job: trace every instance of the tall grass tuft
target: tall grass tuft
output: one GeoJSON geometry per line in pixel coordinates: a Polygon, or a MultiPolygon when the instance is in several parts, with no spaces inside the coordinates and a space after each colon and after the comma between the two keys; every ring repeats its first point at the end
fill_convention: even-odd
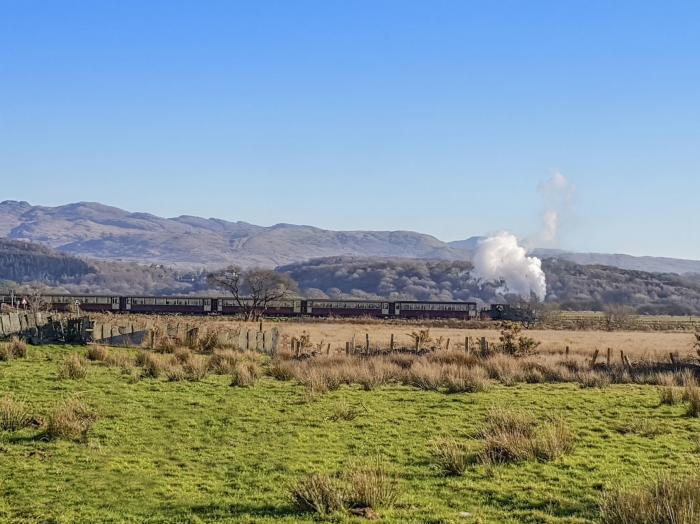
{"type": "Polygon", "coordinates": [[[9,394],[0,399],[0,429],[7,431],[16,431],[28,426],[31,422],[31,415],[29,407],[25,402],[17,400],[10,394],[9,394]]]}
{"type": "Polygon", "coordinates": [[[256,361],[248,360],[246,361],[241,361],[237,363],[232,373],[232,377],[231,386],[238,387],[250,387],[254,386],[260,374],[260,368],[256,361]]]}
{"type": "Polygon", "coordinates": [[[93,345],[88,348],[86,355],[87,359],[93,361],[106,361],[110,355],[110,351],[106,347],[98,345],[93,345]]]}
{"type": "Polygon", "coordinates": [[[16,337],[13,337],[8,345],[9,350],[14,358],[26,358],[28,352],[27,345],[25,342],[16,337]]]}
{"type": "Polygon", "coordinates": [[[482,432],[484,447],[481,457],[482,462],[491,463],[517,462],[531,460],[551,461],[572,450],[574,436],[562,419],[555,419],[540,424],[530,415],[520,412],[504,409],[497,409],[491,411],[488,415],[485,428],[482,432]]]}
{"type": "Polygon", "coordinates": [[[682,400],[682,395],[676,387],[672,386],[660,386],[658,392],[659,390],[660,404],[663,405],[674,405],[678,403],[682,400]]]}
{"type": "Polygon", "coordinates": [[[303,477],[291,488],[291,498],[294,505],[299,511],[314,512],[322,516],[346,509],[346,489],[338,479],[326,474],[318,474],[314,473],[303,477]]]}
{"type": "Polygon", "coordinates": [[[679,478],[670,474],[665,474],[649,484],[633,488],[612,490],[603,494],[600,503],[600,510],[603,524],[694,524],[700,521],[700,475],[696,474],[686,478],[679,478]]]}
{"type": "Polygon", "coordinates": [[[394,505],[399,495],[399,487],[395,476],[386,465],[377,460],[371,464],[350,470],[346,475],[349,488],[347,500],[349,506],[359,508],[369,508],[376,509],[384,507],[390,507],[394,505]]]}
{"type": "Polygon", "coordinates": [[[72,380],[82,379],[86,377],[88,369],[86,359],[76,353],[74,353],[67,357],[59,368],[59,378],[66,379],[74,379],[72,380]]]}
{"type": "Polygon", "coordinates": [[[85,441],[89,431],[92,427],[97,419],[97,415],[93,409],[78,397],[70,397],[58,403],[48,416],[46,434],[50,438],[60,438],[77,441],[85,441]]]}
{"type": "Polygon", "coordinates": [[[464,441],[449,437],[442,437],[431,442],[431,453],[437,464],[445,474],[458,476],[463,474],[474,461],[474,454],[470,452],[469,448],[464,441]]]}
{"type": "Polygon", "coordinates": [[[684,399],[688,404],[686,412],[687,416],[696,418],[700,416],[700,388],[694,386],[690,386],[686,388],[684,395],[684,399]]]}

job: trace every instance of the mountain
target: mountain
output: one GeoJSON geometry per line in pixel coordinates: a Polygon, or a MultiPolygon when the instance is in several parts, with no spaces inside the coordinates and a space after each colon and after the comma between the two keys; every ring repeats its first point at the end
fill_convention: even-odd
{"type": "Polygon", "coordinates": [[[267,228],[247,223],[186,216],[164,218],[145,213],[134,213],[97,203],[82,202],[55,207],[33,206],[26,202],[6,201],[0,203],[0,236],[15,240],[37,242],[69,254],[107,260],[121,260],[187,266],[220,266],[229,264],[273,266],[324,256],[347,255],[450,259],[463,259],[467,256],[462,250],[451,247],[432,236],[408,231],[332,231],[304,225],[278,224],[267,228]]]}
{"type": "MultiPolygon", "coordinates": [[[[212,268],[232,264],[273,267],[316,258],[337,256],[380,257],[450,260],[469,260],[482,237],[474,237],[447,243],[429,235],[408,231],[332,231],[304,225],[281,224],[265,227],[241,221],[233,222],[219,219],[184,216],[165,218],[146,213],[135,213],[97,203],[81,202],[55,207],[33,206],[26,202],[0,201],[0,238],[35,242],[72,255],[105,260],[163,264],[181,268],[204,267],[212,268]]],[[[545,259],[555,258],[585,265],[603,265],[638,271],[669,273],[700,273],[700,261],[655,257],[639,257],[594,253],[577,253],[541,249],[531,252],[545,259]]]]}
{"type": "Polygon", "coordinates": [[[643,256],[639,257],[622,254],[582,253],[561,252],[550,250],[536,250],[532,253],[543,258],[555,258],[572,262],[582,265],[600,265],[614,267],[622,269],[656,273],[672,273],[681,274],[700,273],[700,261],[662,257],[643,256]]]}

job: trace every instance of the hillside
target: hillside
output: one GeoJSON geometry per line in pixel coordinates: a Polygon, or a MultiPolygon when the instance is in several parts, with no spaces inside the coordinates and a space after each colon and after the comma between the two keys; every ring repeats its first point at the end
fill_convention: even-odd
{"type": "MultiPolygon", "coordinates": [[[[505,300],[499,293],[497,284],[475,282],[470,273],[470,262],[454,261],[384,259],[380,260],[342,257],[333,257],[288,265],[278,269],[290,274],[299,284],[301,289],[309,296],[340,298],[374,298],[432,300],[478,300],[486,303],[505,300]]],[[[632,307],[640,313],[687,314],[700,314],[700,277],[634,271],[602,266],[585,266],[558,259],[547,259],[542,262],[548,285],[547,302],[572,310],[601,310],[610,305],[624,305],[632,307]]]]}

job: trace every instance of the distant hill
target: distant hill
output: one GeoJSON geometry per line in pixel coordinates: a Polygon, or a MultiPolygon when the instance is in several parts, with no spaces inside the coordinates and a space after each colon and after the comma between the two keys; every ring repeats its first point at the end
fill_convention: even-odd
{"type": "MultiPolygon", "coordinates": [[[[168,265],[185,269],[197,267],[213,268],[231,264],[272,267],[328,256],[389,257],[442,260],[469,260],[482,236],[451,242],[444,242],[432,236],[410,231],[333,231],[305,225],[280,224],[264,227],[245,222],[187,216],[164,218],[147,213],[131,212],[97,203],[82,202],[55,207],[33,206],[26,202],[0,201],[0,238],[39,243],[68,254],[96,259],[168,265]]],[[[655,257],[638,257],[593,253],[577,253],[539,249],[532,253],[543,258],[555,258],[587,265],[604,265],[639,271],[670,273],[700,273],[700,261],[655,257]]]]}
{"type": "Polygon", "coordinates": [[[32,206],[26,202],[6,201],[0,204],[0,235],[11,239],[38,242],[66,253],[108,260],[125,260],[196,266],[220,266],[228,264],[274,266],[321,256],[344,255],[377,256],[395,256],[415,258],[457,259],[466,257],[465,253],[431,236],[408,231],[331,231],[309,226],[285,224],[264,227],[246,223],[186,216],[163,218],[145,213],[133,213],[96,203],[78,203],[55,207],[32,206]]]}
{"type": "MultiPolygon", "coordinates": [[[[305,294],[311,297],[352,298],[386,298],[394,300],[476,300],[486,303],[505,300],[498,292],[499,285],[493,283],[478,283],[471,276],[471,263],[462,261],[412,260],[400,259],[365,259],[353,257],[331,257],[292,264],[278,268],[296,280],[305,294]]],[[[643,272],[603,266],[585,266],[555,258],[542,261],[548,285],[547,302],[571,310],[602,310],[609,305],[625,305],[633,308],[641,314],[700,314],[700,277],[643,272]]]]}

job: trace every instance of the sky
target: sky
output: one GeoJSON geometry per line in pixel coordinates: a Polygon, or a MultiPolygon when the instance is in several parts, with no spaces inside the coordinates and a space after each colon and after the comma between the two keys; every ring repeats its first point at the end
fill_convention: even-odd
{"type": "Polygon", "coordinates": [[[0,198],[51,206],[88,200],[163,216],[194,215],[270,225],[284,221],[333,229],[416,230],[450,241],[505,230],[527,239],[539,239],[550,204],[540,188],[554,177],[565,177],[573,192],[558,209],[560,229],[547,247],[700,259],[700,2],[588,1],[301,1],[64,1],[0,0],[0,198]]]}

